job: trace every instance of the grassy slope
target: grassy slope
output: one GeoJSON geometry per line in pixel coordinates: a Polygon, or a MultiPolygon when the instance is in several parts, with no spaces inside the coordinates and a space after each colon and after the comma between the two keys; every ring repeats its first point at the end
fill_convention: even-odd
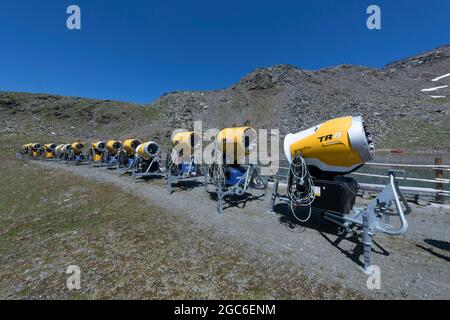
{"type": "Polygon", "coordinates": [[[77,299],[106,298],[311,298],[356,297],[354,293],[326,284],[317,283],[304,277],[297,265],[272,259],[271,265],[267,265],[267,256],[237,243],[215,237],[212,230],[203,230],[187,221],[120,191],[113,186],[94,183],[72,175],[52,170],[43,170],[31,163],[14,160],[12,152],[16,143],[27,140],[27,136],[4,137],[0,138],[0,150],[8,150],[1,155],[0,179],[0,254],[2,267],[0,271],[0,298],[62,298],[77,299]],[[67,275],[64,270],[73,263],[81,267],[81,291],[69,291],[66,287],[67,275]]]}

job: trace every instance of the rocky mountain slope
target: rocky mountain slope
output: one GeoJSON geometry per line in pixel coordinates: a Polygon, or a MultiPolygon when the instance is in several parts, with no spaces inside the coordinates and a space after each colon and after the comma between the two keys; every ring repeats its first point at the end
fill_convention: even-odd
{"type": "Polygon", "coordinates": [[[248,122],[255,128],[279,128],[282,137],[289,132],[294,132],[335,117],[345,115],[363,115],[372,131],[378,146],[393,147],[404,147],[416,150],[421,148],[449,150],[450,144],[450,76],[444,76],[450,74],[450,44],[422,54],[392,63],[380,69],[349,65],[341,65],[310,72],[290,65],[280,65],[258,69],[247,75],[234,85],[224,90],[175,92],[164,95],[150,105],[138,105],[119,102],[38,94],[0,92],[0,130],[4,132],[28,132],[43,136],[68,137],[94,139],[111,137],[122,138],[134,136],[144,139],[151,138],[165,144],[174,128],[192,128],[194,120],[204,120],[203,128],[228,126],[248,122]]]}

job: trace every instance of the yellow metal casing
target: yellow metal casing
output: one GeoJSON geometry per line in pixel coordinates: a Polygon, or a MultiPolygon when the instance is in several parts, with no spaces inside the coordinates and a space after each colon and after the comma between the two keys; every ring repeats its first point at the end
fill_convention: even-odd
{"type": "Polygon", "coordinates": [[[231,156],[234,160],[240,159],[250,154],[251,151],[256,147],[257,143],[257,134],[255,130],[250,127],[245,126],[243,127],[237,127],[225,128],[221,130],[218,134],[216,138],[217,144],[219,151],[226,155],[228,159],[227,162],[231,156]]]}
{"type": "Polygon", "coordinates": [[[40,157],[42,154],[42,145],[38,143],[32,143],[31,146],[31,155],[34,157],[40,157]]]}
{"type": "Polygon", "coordinates": [[[84,148],[84,143],[80,141],[78,141],[71,144],[71,149],[73,152],[73,153],[77,155],[83,152],[84,148]]]}
{"type": "Polygon", "coordinates": [[[21,150],[23,154],[31,154],[31,148],[33,144],[34,143],[30,143],[23,145],[21,150]]]}
{"type": "Polygon", "coordinates": [[[136,149],[136,154],[138,155],[142,158],[146,160],[149,160],[153,158],[158,155],[160,151],[160,147],[159,146],[156,142],[151,141],[140,144],[136,149]]]}
{"type": "Polygon", "coordinates": [[[123,146],[121,141],[113,140],[109,140],[106,145],[107,149],[110,154],[115,155],[122,147],[123,146]]]}
{"type": "Polygon", "coordinates": [[[92,161],[97,162],[101,162],[102,160],[102,155],[106,148],[106,142],[102,141],[99,141],[92,143],[91,150],[92,148],[92,161]]]}
{"type": "Polygon", "coordinates": [[[43,148],[44,153],[44,157],[48,159],[56,157],[55,156],[55,152],[57,145],[53,143],[49,143],[51,144],[45,144],[43,148]]]}
{"type": "Polygon", "coordinates": [[[128,139],[124,141],[123,146],[124,150],[126,151],[128,155],[134,155],[136,151],[136,148],[142,143],[140,140],[136,139],[128,139]]]}
{"type": "Polygon", "coordinates": [[[353,117],[349,116],[334,119],[295,134],[289,134],[285,137],[284,146],[285,155],[289,162],[296,153],[304,158],[307,164],[316,167],[322,171],[337,173],[349,173],[374,157],[374,147],[370,136],[366,133],[363,121],[361,117],[353,117]]]}

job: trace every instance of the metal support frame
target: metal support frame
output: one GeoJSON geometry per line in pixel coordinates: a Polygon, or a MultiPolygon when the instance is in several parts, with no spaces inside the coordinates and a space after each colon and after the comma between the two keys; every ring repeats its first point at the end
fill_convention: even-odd
{"type": "MultiPolygon", "coordinates": [[[[327,220],[337,225],[348,233],[355,233],[357,229],[362,229],[362,242],[364,246],[364,252],[363,259],[365,272],[371,265],[371,255],[373,242],[373,238],[376,233],[383,233],[391,235],[402,235],[407,231],[408,225],[405,216],[412,211],[402,194],[399,188],[395,176],[397,171],[389,170],[389,182],[385,187],[381,193],[364,208],[353,208],[352,213],[348,215],[339,215],[330,212],[322,211],[323,217],[327,220]],[[393,227],[390,223],[390,216],[395,213],[399,216],[400,227],[393,227]],[[392,203],[395,206],[396,212],[391,211],[392,203]],[[405,208],[402,208],[402,203],[405,208]]],[[[279,180],[275,180],[273,189],[268,208],[268,213],[274,214],[274,206],[277,199],[282,202],[291,203],[289,197],[278,193],[279,180]]]]}
{"type": "Polygon", "coordinates": [[[161,168],[159,156],[153,157],[145,172],[137,172],[140,162],[145,161],[142,157],[136,155],[136,159],[133,165],[133,167],[132,176],[136,179],[140,178],[149,177],[160,176],[160,175],[165,173],[165,171],[161,168]],[[155,171],[150,172],[150,170],[154,164],[158,164],[158,169],[155,171]]]}
{"type": "MultiPolygon", "coordinates": [[[[240,196],[244,194],[249,187],[252,182],[256,185],[255,181],[259,180],[259,184],[261,185],[261,188],[254,188],[257,189],[262,189],[267,190],[267,180],[262,178],[257,171],[255,165],[251,164],[247,166],[246,171],[238,180],[234,185],[230,186],[225,186],[225,179],[218,179],[215,186],[215,191],[217,195],[218,201],[218,213],[221,214],[223,213],[224,198],[230,195],[236,195],[240,196]]],[[[204,186],[206,191],[208,191],[208,185],[211,184],[209,176],[206,171],[204,177],[205,175],[204,186]]]]}
{"type": "Polygon", "coordinates": [[[68,156],[66,160],[65,158],[65,162],[66,164],[81,165],[89,165],[89,160],[86,153],[85,152],[81,152],[81,153],[77,155],[71,150],[68,156]],[[83,158],[83,160],[75,160],[76,155],[77,156],[82,156],[83,158]]]}
{"type": "Polygon", "coordinates": [[[172,185],[181,181],[182,180],[191,179],[197,177],[197,175],[192,175],[191,171],[193,167],[196,173],[196,171],[197,165],[195,164],[194,157],[191,157],[191,159],[187,172],[181,172],[178,167],[178,165],[176,165],[177,169],[175,170],[175,174],[173,174],[171,169],[168,167],[166,168],[167,174],[166,172],[166,176],[168,187],[168,192],[170,195],[173,191],[172,185]]]}

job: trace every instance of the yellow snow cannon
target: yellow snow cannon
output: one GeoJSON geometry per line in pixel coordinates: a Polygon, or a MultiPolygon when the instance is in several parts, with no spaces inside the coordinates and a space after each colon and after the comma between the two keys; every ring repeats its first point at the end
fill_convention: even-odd
{"type": "Polygon", "coordinates": [[[34,158],[38,158],[42,156],[42,145],[38,143],[32,143],[31,146],[31,156],[34,158]]]}
{"type": "Polygon", "coordinates": [[[287,193],[283,195],[278,193],[279,180],[275,180],[268,212],[273,213],[276,199],[290,205],[293,216],[302,223],[307,222],[313,213],[317,213],[325,219],[337,225],[343,233],[356,234],[362,229],[362,240],[364,247],[364,269],[369,272],[371,264],[372,236],[377,232],[393,235],[400,235],[405,233],[408,227],[405,217],[411,210],[400,191],[395,176],[395,171],[388,171],[389,182],[384,189],[367,207],[361,208],[354,207],[358,190],[358,185],[355,179],[346,175],[356,170],[374,157],[375,151],[373,140],[362,118],[349,116],[330,120],[300,132],[286,135],[284,142],[284,152],[289,164],[289,169],[287,179],[287,193]],[[389,223],[386,215],[393,217],[396,213],[399,219],[398,227],[389,223]]]}
{"type": "Polygon", "coordinates": [[[124,141],[123,145],[123,149],[126,151],[128,155],[134,155],[136,151],[136,148],[142,143],[140,140],[136,139],[128,139],[124,141]]]}
{"type": "Polygon", "coordinates": [[[185,131],[183,132],[176,132],[172,137],[172,147],[168,150],[166,160],[166,168],[168,188],[169,195],[172,193],[172,184],[188,178],[195,177],[197,174],[197,164],[195,160],[195,152],[201,145],[201,136],[197,133],[193,131],[185,131]]]}
{"type": "Polygon", "coordinates": [[[124,169],[126,173],[127,172],[132,169],[133,166],[136,158],[135,156],[137,147],[142,143],[140,140],[136,139],[126,139],[123,143],[123,148],[119,151],[117,155],[118,161],[117,169],[124,169]]]}
{"type": "Polygon", "coordinates": [[[147,177],[158,175],[164,172],[162,168],[161,168],[159,155],[160,151],[160,147],[156,142],[152,141],[148,141],[140,144],[141,145],[137,146],[135,156],[136,158],[133,165],[133,170],[132,174],[134,178],[147,177]]]}
{"type": "Polygon", "coordinates": [[[106,161],[107,167],[114,168],[118,167],[118,155],[119,153],[122,149],[123,145],[121,141],[113,140],[109,140],[107,143],[106,161]]]}
{"type": "Polygon", "coordinates": [[[121,149],[123,145],[121,141],[113,140],[109,140],[107,143],[107,148],[108,152],[110,155],[114,155],[121,150],[121,149]]]}
{"type": "Polygon", "coordinates": [[[136,149],[136,154],[143,159],[148,160],[149,160],[158,156],[160,152],[160,148],[158,144],[156,142],[150,141],[149,142],[141,143],[136,149]]]}
{"type": "Polygon", "coordinates": [[[353,117],[349,116],[330,120],[306,130],[293,134],[286,135],[284,142],[284,152],[289,163],[296,154],[301,155],[312,172],[316,174],[340,175],[349,173],[355,170],[374,157],[375,149],[371,135],[367,133],[365,125],[361,117],[353,117]]]}
{"type": "Polygon", "coordinates": [[[207,164],[205,172],[205,188],[208,192],[208,186],[211,185],[215,188],[213,192],[217,193],[218,201],[218,209],[219,213],[223,213],[223,204],[225,196],[231,196],[235,195],[240,196],[244,195],[249,187],[256,189],[267,189],[267,181],[260,176],[258,172],[256,163],[252,163],[246,164],[246,158],[250,155],[252,151],[256,151],[257,141],[257,134],[255,129],[247,126],[241,127],[233,127],[221,129],[216,137],[216,144],[214,152],[215,159],[212,164],[207,164]]]}
{"type": "Polygon", "coordinates": [[[88,154],[89,160],[90,165],[100,165],[104,162],[107,162],[103,159],[105,159],[106,143],[105,141],[98,141],[91,144],[91,147],[88,154]]]}
{"type": "Polygon", "coordinates": [[[31,148],[33,143],[30,143],[23,145],[20,152],[23,156],[24,155],[31,156],[31,148]]]}
{"type": "Polygon", "coordinates": [[[48,143],[50,144],[44,144],[43,149],[44,154],[44,159],[48,159],[47,160],[51,159],[55,159],[55,150],[57,146],[57,145],[53,143],[48,143]]]}
{"type": "Polygon", "coordinates": [[[69,159],[67,160],[72,161],[73,161],[77,164],[84,163],[87,159],[85,152],[85,145],[84,143],[80,141],[76,141],[71,144],[69,159]]]}

